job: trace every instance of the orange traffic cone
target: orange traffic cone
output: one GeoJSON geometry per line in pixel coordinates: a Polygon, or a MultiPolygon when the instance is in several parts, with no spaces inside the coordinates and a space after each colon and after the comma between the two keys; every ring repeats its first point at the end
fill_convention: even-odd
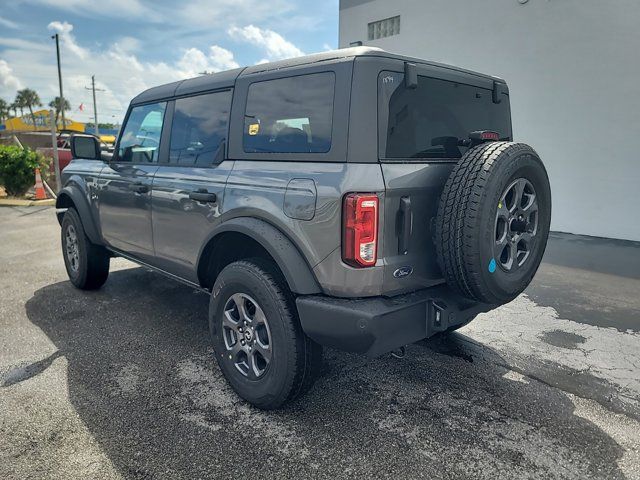
{"type": "Polygon", "coordinates": [[[35,199],[38,200],[43,200],[47,199],[47,198],[43,184],[39,168],[36,168],[35,173],[35,199]]]}

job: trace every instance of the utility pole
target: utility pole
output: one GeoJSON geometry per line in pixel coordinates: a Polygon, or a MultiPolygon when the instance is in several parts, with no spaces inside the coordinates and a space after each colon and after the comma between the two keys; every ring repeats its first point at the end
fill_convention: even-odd
{"type": "Polygon", "coordinates": [[[85,87],[85,89],[90,90],[92,90],[93,98],[94,119],[95,135],[99,137],[98,120],[97,114],[96,97],[96,90],[101,91],[106,91],[103,89],[96,89],[95,86],[95,75],[92,75],[91,80],[92,78],[92,86],[90,87],[85,87]]]}
{"type": "Polygon", "coordinates": [[[59,162],[59,157],[57,144],[57,140],[55,120],[55,115],[53,110],[50,110],[49,113],[51,132],[53,154],[54,166],[55,177],[56,183],[56,193],[61,190],[61,182],[59,162]]]}
{"type": "Polygon", "coordinates": [[[59,36],[57,33],[50,38],[55,39],[56,47],[57,59],[57,63],[59,83],[60,97],[59,95],[60,101],[60,105],[59,105],[61,113],[62,118],[62,122],[63,130],[66,126],[64,109],[65,101],[64,102],[63,88],[61,70],[60,52],[59,43],[59,36]]]}

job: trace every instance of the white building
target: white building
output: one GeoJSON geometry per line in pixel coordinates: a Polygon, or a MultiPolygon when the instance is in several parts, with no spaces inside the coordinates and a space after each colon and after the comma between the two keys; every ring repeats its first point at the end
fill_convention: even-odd
{"type": "Polygon", "coordinates": [[[515,140],[532,144],[546,164],[551,179],[553,198],[552,230],[640,241],[640,0],[340,0],[340,48],[359,42],[394,52],[459,66],[504,78],[509,84],[515,140]]]}

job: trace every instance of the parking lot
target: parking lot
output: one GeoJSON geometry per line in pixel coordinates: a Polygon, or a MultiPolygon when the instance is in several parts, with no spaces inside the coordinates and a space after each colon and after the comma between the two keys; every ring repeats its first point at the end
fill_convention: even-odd
{"type": "Polygon", "coordinates": [[[478,318],[458,333],[410,346],[402,360],[387,355],[374,360],[326,349],[323,373],[310,392],[280,412],[262,412],[246,405],[227,387],[211,355],[206,316],[208,297],[123,260],[115,259],[107,286],[96,292],[76,291],[67,280],[59,245],[59,229],[52,207],[0,208],[0,478],[403,478],[603,478],[640,478],[640,246],[632,243],[553,234],[542,267],[527,293],[508,305],[478,318]]]}

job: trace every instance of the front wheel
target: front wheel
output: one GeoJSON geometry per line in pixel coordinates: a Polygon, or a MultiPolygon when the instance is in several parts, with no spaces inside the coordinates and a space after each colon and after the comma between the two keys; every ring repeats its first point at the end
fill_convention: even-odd
{"type": "Polygon", "coordinates": [[[240,396],[258,408],[267,409],[277,408],[301,394],[311,386],[321,363],[322,350],[320,346],[307,337],[301,329],[293,296],[280,272],[272,262],[256,258],[230,263],[219,275],[212,290],[209,312],[210,329],[217,361],[228,382],[240,396]]]}
{"type": "Polygon", "coordinates": [[[106,281],[109,273],[110,259],[109,253],[102,247],[91,243],[85,232],[80,218],[75,209],[69,208],[64,215],[61,230],[61,239],[64,262],[69,278],[73,285],[80,289],[87,290],[99,289],[106,281]]]}

